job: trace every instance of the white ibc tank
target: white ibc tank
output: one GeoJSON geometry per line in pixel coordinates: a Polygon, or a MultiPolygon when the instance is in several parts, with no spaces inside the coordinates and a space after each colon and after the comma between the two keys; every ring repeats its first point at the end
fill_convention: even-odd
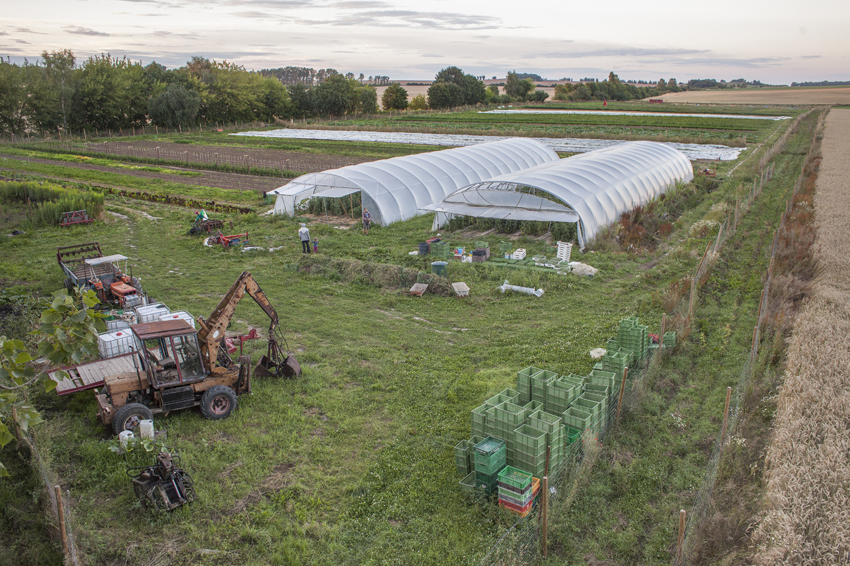
{"type": "Polygon", "coordinates": [[[118,330],[118,331],[102,334],[98,338],[98,345],[101,358],[110,358],[131,352],[133,342],[131,333],[127,330],[118,330]]]}
{"type": "Polygon", "coordinates": [[[196,323],[194,318],[191,314],[186,311],[177,311],[161,316],[159,320],[165,321],[169,320],[182,319],[188,322],[192,327],[192,328],[196,328],[196,323]]]}
{"type": "Polygon", "coordinates": [[[170,309],[165,305],[161,303],[150,305],[137,307],[136,312],[138,320],[138,323],[145,323],[159,321],[161,317],[169,313],[170,309]]]}

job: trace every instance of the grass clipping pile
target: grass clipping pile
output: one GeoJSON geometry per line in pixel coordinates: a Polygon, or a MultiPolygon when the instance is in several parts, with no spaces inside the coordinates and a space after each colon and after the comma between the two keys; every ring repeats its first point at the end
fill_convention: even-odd
{"type": "Polygon", "coordinates": [[[767,512],[753,535],[756,546],[755,564],[847,564],[850,560],[850,370],[850,352],[847,345],[850,332],[850,218],[846,204],[850,201],[850,110],[832,110],[827,119],[822,148],[823,160],[820,169],[815,200],[817,234],[814,253],[820,272],[813,284],[812,297],[803,307],[796,321],[788,352],[786,379],[779,398],[774,433],[765,461],[767,512]]]}
{"type": "Polygon", "coordinates": [[[310,254],[302,257],[298,264],[297,270],[307,273],[321,275],[333,280],[339,280],[349,283],[356,283],[390,289],[409,289],[414,283],[424,283],[428,285],[427,293],[443,296],[449,296],[454,293],[452,287],[447,279],[436,275],[423,272],[416,269],[406,268],[396,265],[372,263],[353,259],[344,259],[310,254]]]}

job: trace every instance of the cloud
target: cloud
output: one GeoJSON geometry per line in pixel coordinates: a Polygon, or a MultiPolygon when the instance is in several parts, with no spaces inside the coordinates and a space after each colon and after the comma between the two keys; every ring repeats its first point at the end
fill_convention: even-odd
{"type": "Polygon", "coordinates": [[[819,59],[823,57],[819,55],[803,55],[805,56],[800,56],[801,59],[819,59]]]}
{"type": "Polygon", "coordinates": [[[93,36],[110,36],[111,34],[96,31],[89,28],[85,28],[78,26],[64,26],[63,29],[65,29],[68,33],[75,34],[93,36]]]}
{"type": "Polygon", "coordinates": [[[276,18],[268,13],[257,11],[242,11],[240,12],[234,12],[232,15],[243,18],[250,18],[254,19],[271,20],[276,18]]]}
{"type": "MultiPolygon", "coordinates": [[[[47,33],[34,31],[28,28],[20,27],[14,27],[13,29],[17,32],[22,33],[26,33],[42,35],[48,35],[47,33]]],[[[4,33],[0,33],[0,35],[7,35],[4,33]]]]}
{"type": "Polygon", "coordinates": [[[334,8],[347,9],[357,9],[380,8],[388,6],[390,5],[386,2],[373,0],[351,0],[347,1],[343,1],[334,3],[329,6],[334,8]]]}
{"type": "MultiPolygon", "coordinates": [[[[529,53],[528,56],[533,56],[536,58],[575,58],[598,57],[652,57],[676,55],[690,55],[704,53],[708,53],[708,50],[679,49],[655,48],[639,48],[622,46],[624,47],[615,47],[591,49],[572,51],[564,51],[537,53],[529,53]]],[[[573,40],[564,40],[570,42],[573,40]]]]}
{"type": "Polygon", "coordinates": [[[445,12],[426,12],[407,10],[375,10],[359,12],[343,16],[330,24],[340,26],[363,26],[406,27],[436,30],[471,30],[500,28],[505,29],[500,19],[491,16],[481,15],[469,15],[445,12]]]}
{"type": "Polygon", "coordinates": [[[162,30],[158,30],[151,33],[151,35],[158,37],[176,37],[190,39],[199,37],[197,34],[189,33],[176,33],[168,31],[162,30]]]}
{"type": "MultiPolygon", "coordinates": [[[[311,6],[311,2],[308,0],[225,0],[222,5],[244,7],[260,7],[269,9],[274,8],[288,8],[307,7],[311,6]]],[[[205,0],[201,0],[201,3],[206,4],[205,0]]]]}
{"type": "Polygon", "coordinates": [[[784,62],[792,59],[789,57],[767,57],[746,59],[714,57],[700,58],[676,60],[668,61],[672,64],[691,66],[696,66],[701,65],[719,67],[754,68],[759,68],[778,65],[784,62]]]}

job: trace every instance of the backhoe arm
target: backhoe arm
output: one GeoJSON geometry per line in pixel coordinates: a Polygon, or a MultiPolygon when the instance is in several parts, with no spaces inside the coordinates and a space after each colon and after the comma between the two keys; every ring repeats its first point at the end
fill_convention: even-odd
{"type": "Polygon", "coordinates": [[[218,360],[219,349],[225,338],[225,332],[231,320],[237,305],[247,292],[271,319],[268,336],[272,337],[279,323],[278,315],[260,287],[249,272],[245,271],[239,277],[206,320],[201,317],[197,319],[201,328],[198,333],[202,354],[210,371],[214,372],[219,367],[218,360]]]}

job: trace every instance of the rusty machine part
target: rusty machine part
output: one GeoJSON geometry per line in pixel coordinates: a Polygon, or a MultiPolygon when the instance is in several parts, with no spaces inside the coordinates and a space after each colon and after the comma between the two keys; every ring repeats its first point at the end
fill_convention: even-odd
{"type": "Polygon", "coordinates": [[[166,511],[170,511],[195,500],[196,496],[193,481],[190,475],[180,467],[180,459],[178,455],[165,452],[161,452],[155,457],[155,465],[128,469],[127,474],[131,478],[135,494],[145,507],[166,511]]]}
{"type": "Polygon", "coordinates": [[[243,245],[249,243],[249,237],[248,233],[229,235],[225,235],[218,229],[216,236],[211,236],[208,240],[208,244],[220,244],[225,248],[243,245]]]}
{"type": "MultiPolygon", "coordinates": [[[[268,349],[267,354],[262,357],[254,369],[254,375],[261,377],[280,377],[293,378],[301,375],[301,370],[300,365],[294,356],[287,354],[285,350],[280,346],[274,335],[271,335],[268,342],[268,349]]],[[[286,345],[285,339],[281,337],[286,345]]]]}

